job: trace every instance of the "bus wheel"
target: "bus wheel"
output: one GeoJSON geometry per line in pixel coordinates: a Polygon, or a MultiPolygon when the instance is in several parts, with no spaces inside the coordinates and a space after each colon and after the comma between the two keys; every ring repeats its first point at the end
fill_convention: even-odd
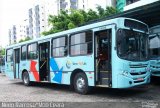
{"type": "Polygon", "coordinates": [[[23,82],[25,86],[29,86],[30,85],[30,81],[28,72],[24,72],[23,75],[23,82]]]}
{"type": "Polygon", "coordinates": [[[83,73],[79,73],[75,75],[74,80],[74,88],[77,93],[83,94],[87,94],[89,92],[88,81],[86,75],[83,73]]]}

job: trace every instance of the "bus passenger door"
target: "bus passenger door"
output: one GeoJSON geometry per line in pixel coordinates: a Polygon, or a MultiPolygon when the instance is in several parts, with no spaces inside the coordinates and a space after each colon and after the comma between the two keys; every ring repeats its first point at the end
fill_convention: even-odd
{"type": "Polygon", "coordinates": [[[49,57],[50,53],[49,55],[50,51],[49,53],[50,46],[50,42],[43,42],[45,43],[40,43],[39,46],[39,69],[40,81],[50,81],[49,77],[50,79],[50,75],[49,72],[50,74],[49,65],[49,57]]]}
{"type": "Polygon", "coordinates": [[[20,56],[20,49],[18,48],[19,49],[14,49],[14,61],[13,65],[14,67],[13,66],[14,72],[14,78],[19,78],[19,70],[20,56]]]}
{"type": "Polygon", "coordinates": [[[97,85],[103,85],[108,87],[111,86],[111,74],[112,76],[111,69],[111,35],[112,37],[111,32],[112,29],[105,29],[107,30],[96,31],[94,35],[95,37],[95,57],[96,71],[97,81],[97,85]]]}

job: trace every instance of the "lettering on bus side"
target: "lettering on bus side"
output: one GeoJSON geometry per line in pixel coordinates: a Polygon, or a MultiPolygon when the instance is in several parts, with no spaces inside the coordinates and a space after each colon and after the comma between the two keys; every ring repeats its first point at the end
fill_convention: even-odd
{"type": "Polygon", "coordinates": [[[87,65],[87,63],[83,61],[73,62],[71,60],[67,60],[66,65],[66,66],[68,69],[72,66],[70,65],[78,65],[82,66],[87,65]]]}

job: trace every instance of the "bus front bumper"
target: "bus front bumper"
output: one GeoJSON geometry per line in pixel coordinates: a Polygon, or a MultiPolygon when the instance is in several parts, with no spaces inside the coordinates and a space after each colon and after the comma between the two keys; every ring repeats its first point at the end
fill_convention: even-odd
{"type": "Polygon", "coordinates": [[[135,78],[134,76],[134,78],[122,75],[123,74],[119,74],[118,77],[117,83],[117,87],[114,88],[128,88],[136,86],[145,84],[150,83],[150,72],[147,72],[145,76],[138,76],[135,78]]]}

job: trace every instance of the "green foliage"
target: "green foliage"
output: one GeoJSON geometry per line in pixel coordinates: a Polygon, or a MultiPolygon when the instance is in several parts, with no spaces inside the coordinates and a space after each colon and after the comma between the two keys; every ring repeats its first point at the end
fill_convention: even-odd
{"type": "Polygon", "coordinates": [[[24,41],[28,41],[32,39],[30,37],[26,37],[24,40],[24,41]]]}
{"type": "Polygon", "coordinates": [[[22,38],[19,42],[19,43],[31,40],[31,38],[29,37],[27,37],[23,40],[22,38]]]}
{"type": "Polygon", "coordinates": [[[0,55],[5,55],[5,48],[2,48],[0,51],[0,55]]]}
{"type": "Polygon", "coordinates": [[[101,18],[105,16],[105,8],[104,10],[101,6],[97,6],[96,8],[98,12],[99,18],[101,18]]]}
{"type": "Polygon", "coordinates": [[[20,43],[24,41],[22,38],[19,42],[20,43]]]}
{"type": "Polygon", "coordinates": [[[91,9],[90,8],[87,14],[87,20],[89,21],[94,20],[99,18],[99,17],[96,11],[94,11],[91,9]]]}
{"type": "Polygon", "coordinates": [[[97,6],[97,11],[95,11],[91,9],[90,9],[86,12],[83,10],[73,10],[67,11],[61,10],[59,15],[58,13],[58,16],[49,15],[49,17],[48,21],[50,26],[52,26],[50,30],[49,31],[45,31],[41,34],[45,36],[50,34],[66,30],[74,28],[87,22],[93,20],[100,18],[103,18],[110,15],[115,14],[119,12],[116,8],[110,7],[106,7],[104,10],[101,6],[97,6]]]}
{"type": "Polygon", "coordinates": [[[77,26],[83,24],[84,22],[84,16],[77,10],[71,10],[71,14],[69,15],[69,19],[71,23],[77,26]]]}
{"type": "Polygon", "coordinates": [[[68,25],[68,29],[71,29],[76,27],[75,24],[74,25],[71,21],[68,25]]]}

